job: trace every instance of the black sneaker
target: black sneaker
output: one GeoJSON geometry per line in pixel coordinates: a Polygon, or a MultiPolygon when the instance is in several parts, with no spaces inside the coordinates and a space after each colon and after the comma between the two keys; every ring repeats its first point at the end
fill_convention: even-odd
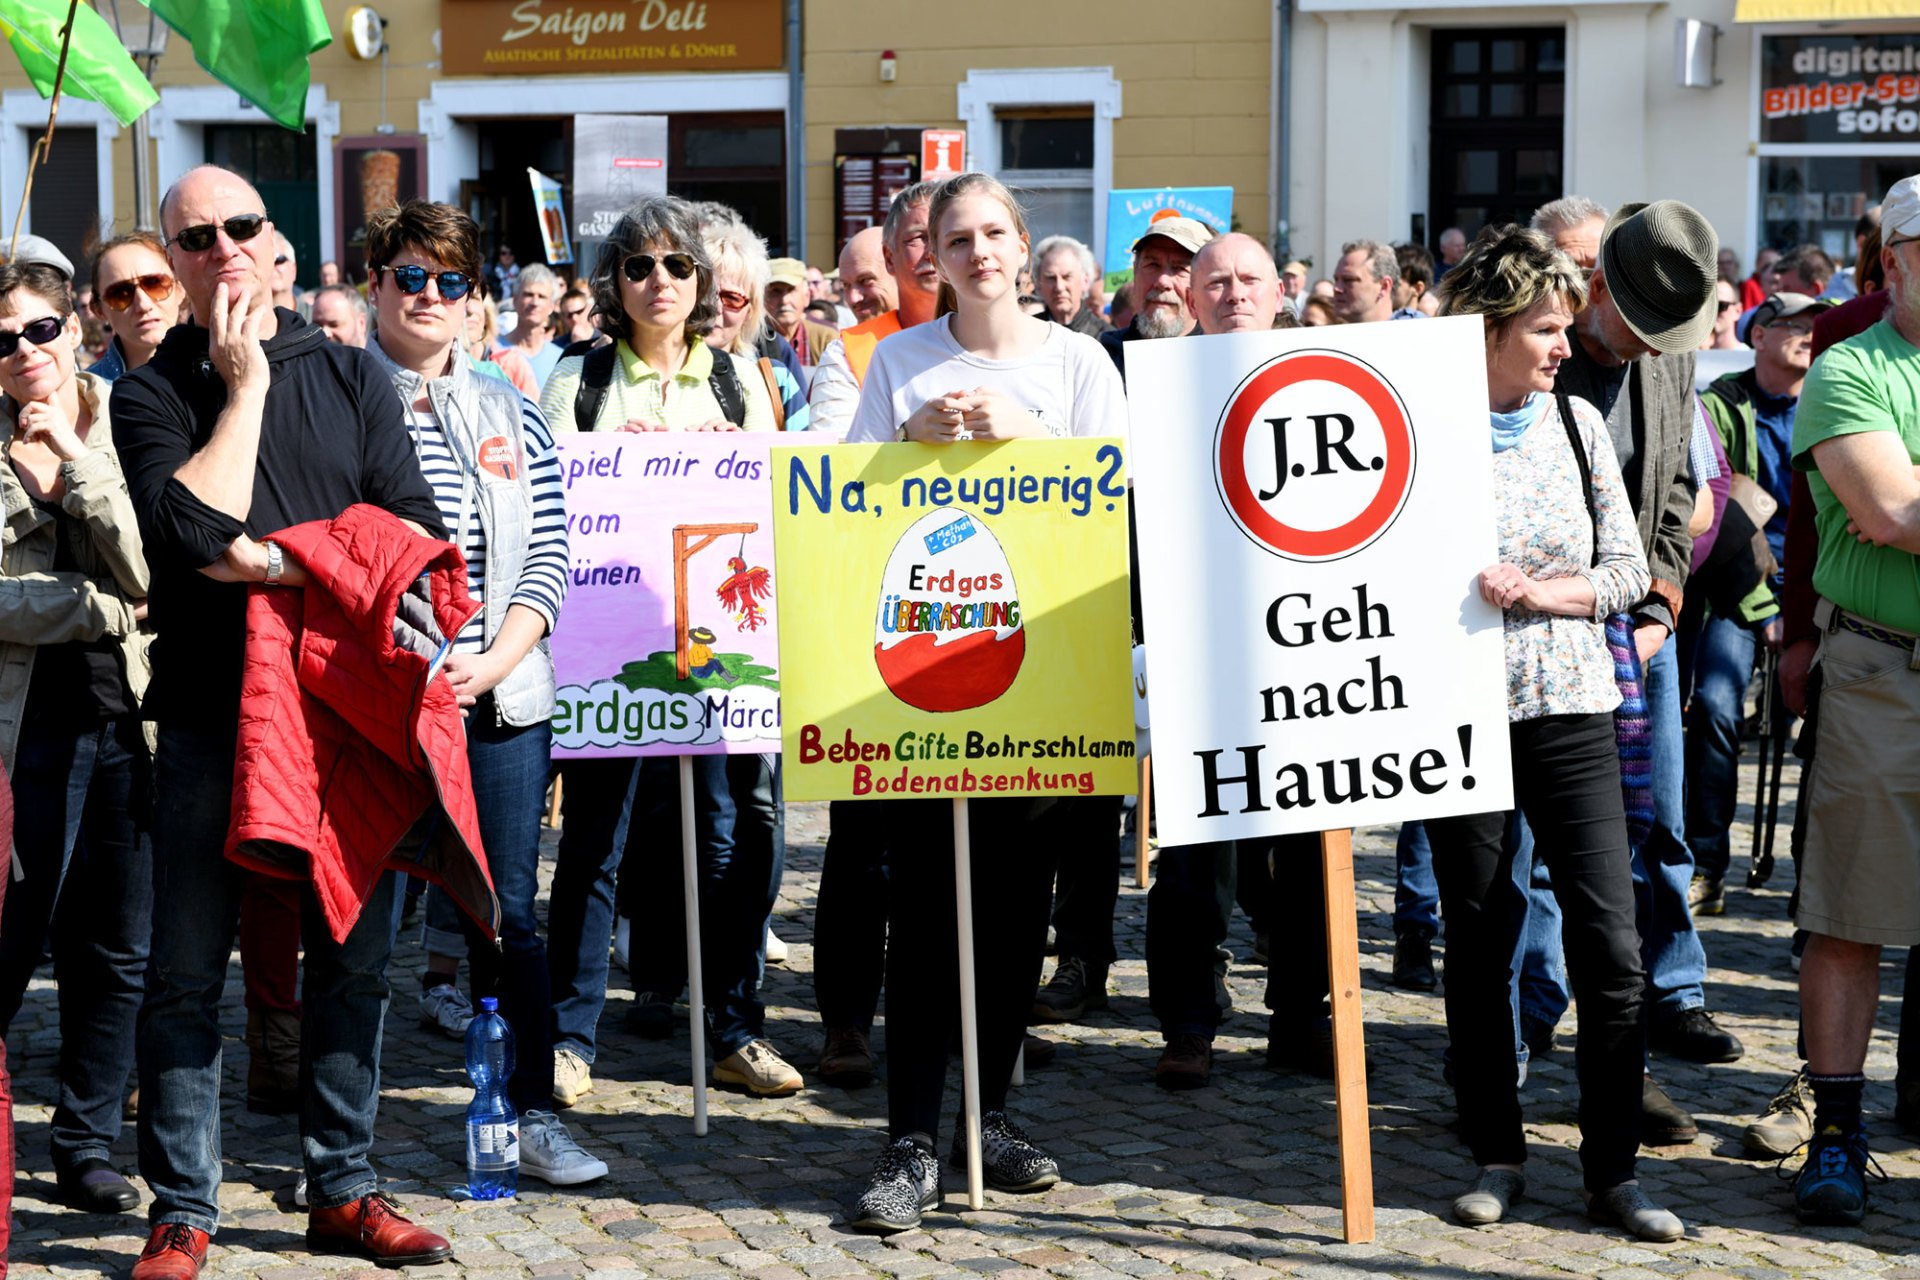
{"type": "Polygon", "coordinates": [[[1672,1101],[1651,1076],[1643,1076],[1641,1141],[1644,1145],[1657,1147],[1685,1145],[1693,1142],[1698,1136],[1698,1128],[1692,1116],[1672,1101]]]}
{"type": "Polygon", "coordinates": [[[1897,1075],[1895,1082],[1896,1092],[1895,1119],[1903,1131],[1911,1136],[1920,1134],[1920,1079],[1903,1078],[1897,1075]]]}
{"type": "Polygon", "coordinates": [[[1324,1079],[1333,1079],[1335,1075],[1334,1042],[1330,1015],[1295,1023],[1284,1023],[1275,1015],[1269,1019],[1269,1036],[1265,1054],[1266,1065],[1276,1070],[1300,1072],[1324,1079]]]}
{"type": "MultiPolygon", "coordinates": [[[[1056,1161],[1030,1141],[1026,1134],[1010,1122],[1004,1111],[995,1110],[984,1113],[981,1120],[982,1162],[984,1180],[987,1185],[1004,1192],[1033,1192],[1051,1188],[1060,1178],[1056,1161]]],[[[954,1168],[964,1170],[967,1162],[965,1126],[958,1125],[949,1161],[954,1168]]]]}
{"type": "Polygon", "coordinates": [[[1807,1144],[1807,1160],[1793,1177],[1796,1212],[1802,1224],[1856,1226],[1863,1221],[1867,1198],[1866,1180],[1870,1171],[1882,1180],[1886,1177],[1871,1160],[1863,1127],[1846,1134],[1832,1125],[1817,1132],[1807,1144]]]}
{"type": "Polygon", "coordinates": [[[1744,1046],[1737,1037],[1717,1025],[1712,1015],[1704,1008],[1692,1008],[1671,1017],[1650,1020],[1648,1028],[1648,1045],[1656,1051],[1696,1063],[1721,1064],[1738,1061],[1744,1054],[1744,1046]]]}
{"type": "Polygon", "coordinates": [[[1410,929],[1397,935],[1391,978],[1394,985],[1408,990],[1431,991],[1436,989],[1438,981],[1432,954],[1432,934],[1420,929],[1410,929]]]}
{"type": "Polygon", "coordinates": [[[1060,956],[1051,979],[1036,994],[1030,1017],[1034,1022],[1073,1022],[1089,1011],[1103,1010],[1108,1007],[1105,970],[1095,968],[1082,958],[1075,956],[1060,956]]]}
{"type": "Polygon", "coordinates": [[[938,1160],[930,1143],[911,1136],[893,1141],[877,1158],[870,1182],[860,1196],[849,1224],[855,1230],[882,1233],[912,1230],[920,1225],[923,1212],[940,1202],[938,1160]]]}

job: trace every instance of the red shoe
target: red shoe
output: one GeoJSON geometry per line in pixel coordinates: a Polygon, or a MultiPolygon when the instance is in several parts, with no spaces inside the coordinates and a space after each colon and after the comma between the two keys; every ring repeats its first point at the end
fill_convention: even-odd
{"type": "Polygon", "coordinates": [[[310,1209],[307,1246],[316,1253],[354,1256],[368,1259],[385,1268],[435,1264],[449,1259],[452,1251],[447,1239],[414,1224],[397,1212],[397,1203],[383,1193],[375,1193],[338,1207],[310,1209]]]}
{"type": "Polygon", "coordinates": [[[130,1280],[196,1280],[205,1263],[210,1234],[184,1223],[175,1222],[158,1225],[152,1229],[148,1242],[131,1272],[130,1280]]]}

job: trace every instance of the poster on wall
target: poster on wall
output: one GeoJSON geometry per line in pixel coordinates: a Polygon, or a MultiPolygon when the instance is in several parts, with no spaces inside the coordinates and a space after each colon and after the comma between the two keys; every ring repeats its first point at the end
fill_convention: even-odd
{"type": "Polygon", "coordinates": [[[1502,612],[1478,595],[1478,574],[1498,559],[1482,322],[1469,316],[1416,325],[1354,325],[1129,344],[1128,403],[1136,431],[1136,509],[1157,831],[1167,845],[1331,830],[1508,808],[1512,797],[1502,612]]]}
{"type": "Polygon", "coordinates": [[[341,267],[343,280],[357,285],[366,282],[366,225],[371,214],[426,195],[425,144],[421,135],[395,135],[339,138],[335,144],[336,241],[332,255],[341,267]]]}
{"type": "Polygon", "coordinates": [[[528,173],[537,215],[541,229],[546,263],[550,265],[572,264],[574,258],[567,226],[561,184],[529,166],[528,173]]]}
{"type": "Polygon", "coordinates": [[[666,116],[583,114],[573,116],[572,229],[581,262],[590,267],[599,243],[607,237],[625,210],[642,198],[667,194],[668,132],[666,116]]]}
{"type": "Polygon", "coordinates": [[[562,433],[555,435],[566,492],[571,568],[563,623],[551,640],[558,687],[553,725],[555,757],[713,754],[780,750],[780,683],[768,455],[773,436],[765,433],[562,433]]]}
{"type": "Polygon", "coordinates": [[[1125,458],[1120,440],[1089,438],[990,443],[777,446],[772,454],[776,565],[790,609],[781,629],[785,789],[789,800],[1129,794],[1137,787],[1130,634],[1125,458]]]}
{"type": "Polygon", "coordinates": [[[1102,270],[1108,273],[1127,271],[1132,265],[1131,246],[1157,218],[1179,216],[1199,220],[1220,235],[1231,229],[1233,187],[1167,187],[1147,189],[1116,189],[1109,193],[1106,239],[1102,270]]]}

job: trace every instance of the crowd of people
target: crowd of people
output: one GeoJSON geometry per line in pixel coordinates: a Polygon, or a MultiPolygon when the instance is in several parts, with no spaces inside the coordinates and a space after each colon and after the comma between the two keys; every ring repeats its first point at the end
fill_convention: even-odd
{"type": "MultiPolygon", "coordinates": [[[[1444,932],[1448,1073],[1472,1175],[1452,1212],[1486,1227],[1525,1192],[1522,1088],[1573,1006],[1586,1210],[1644,1240],[1675,1240],[1686,1229],[1636,1178],[1637,1150],[1695,1138],[1694,1119],[1654,1078],[1658,1056],[1727,1064],[1745,1049],[1708,1009],[1700,916],[1725,910],[1737,767],[1755,673],[1804,724],[1805,790],[1794,833],[1804,1065],[1745,1133],[1750,1153],[1800,1160],[1792,1195],[1805,1222],[1859,1223],[1870,1162],[1861,1099],[1882,946],[1920,944],[1920,786],[1908,786],[1919,630],[1920,177],[1902,180],[1866,220],[1846,271],[1814,245],[1761,253],[1749,278],[1699,213],[1674,199],[1610,209],[1568,195],[1518,225],[1442,233],[1437,249],[1354,239],[1322,282],[1255,239],[1178,216],[1152,222],[1112,294],[1086,244],[1030,234],[1018,196],[983,173],[912,185],[825,270],[778,256],[727,207],[654,197],[627,210],[582,279],[482,251],[480,228],[456,207],[414,200],[369,219],[364,285],[324,264],[321,288],[297,297],[293,253],[254,186],[207,165],[168,188],[161,225],[100,244],[85,272],[32,236],[0,268],[6,543],[0,559],[0,761],[13,798],[0,932],[0,1044],[44,955],[54,959],[62,1047],[49,1141],[61,1197],[82,1211],[131,1212],[143,1199],[111,1154],[132,1114],[151,1228],[134,1280],[192,1280],[220,1223],[220,999],[236,942],[245,978],[248,1108],[297,1116],[309,1246],[393,1266],[446,1260],[448,1241],[397,1212],[371,1161],[394,939],[417,924],[426,958],[419,991],[398,1006],[453,1041],[489,996],[515,1033],[521,1171],[557,1187],[592,1183],[610,1170],[560,1117],[591,1092],[611,964],[631,975],[634,1034],[668,1037],[686,980],[675,771],[664,759],[552,759],[553,632],[564,623],[568,531],[556,436],[585,431],[801,431],[924,444],[1115,433],[1132,342],[1305,326],[1477,316],[1484,330],[1498,557],[1476,586],[1503,614],[1515,809],[1404,825],[1396,851],[1394,984],[1432,992],[1444,932]],[[545,929],[537,919],[541,817],[557,774],[562,824],[545,929]],[[1696,353],[1737,346],[1752,360],[1696,392],[1696,353]],[[439,591],[459,568],[474,609],[439,591]]],[[[910,1230],[940,1195],[939,1136],[959,982],[947,805],[934,800],[832,804],[814,928],[818,1053],[769,1041],[760,991],[785,855],[780,759],[752,754],[694,758],[701,957],[713,1081],[763,1097],[887,1082],[888,1139],[847,1218],[857,1230],[910,1230]],[[871,1036],[885,998],[885,1071],[871,1036]]],[[[1106,1008],[1126,807],[1119,796],[974,801],[973,875],[997,905],[975,946],[983,1173],[997,1190],[1030,1193],[1061,1178],[1060,1164],[1007,1114],[1012,1072],[1051,1051],[1030,1029],[1106,1008]]],[[[1331,1077],[1325,934],[1310,838],[1160,847],[1144,939],[1161,1087],[1209,1087],[1233,905],[1250,915],[1268,971],[1269,1066],[1331,1077]]],[[[1902,1060],[1897,1123],[1920,1129],[1920,1063],[1902,1060]]]]}

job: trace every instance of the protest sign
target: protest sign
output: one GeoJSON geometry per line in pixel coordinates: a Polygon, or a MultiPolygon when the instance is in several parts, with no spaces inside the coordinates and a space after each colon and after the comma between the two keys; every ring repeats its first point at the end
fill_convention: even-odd
{"type": "Polygon", "coordinates": [[[529,166],[528,172],[531,191],[541,229],[545,258],[549,265],[572,264],[574,257],[568,232],[560,183],[529,166]]]}
{"type": "Polygon", "coordinates": [[[771,435],[738,433],[610,433],[556,434],[566,492],[571,570],[563,621],[552,640],[559,687],[553,724],[555,756],[681,755],[779,751],[780,691],[768,470],[771,435]]]}
{"type": "Polygon", "coordinates": [[[1102,270],[1109,274],[1131,269],[1131,247],[1156,218],[1176,216],[1192,218],[1209,226],[1219,235],[1231,229],[1233,187],[1170,187],[1162,188],[1112,190],[1109,195],[1102,270]]]}
{"type": "Polygon", "coordinates": [[[786,795],[791,799],[1123,794],[1135,790],[1124,459],[1117,439],[1065,439],[943,445],[777,446],[772,454],[776,567],[790,608],[781,628],[786,795]]]}
{"type": "Polygon", "coordinates": [[[666,116],[580,114],[573,116],[572,221],[576,257],[584,264],[595,262],[599,245],[609,236],[623,212],[645,197],[667,195],[668,130],[666,116]]]}
{"type": "Polygon", "coordinates": [[[1170,844],[1314,831],[1503,809],[1512,805],[1501,612],[1478,596],[1477,575],[1497,559],[1482,322],[1474,317],[1130,343],[1128,391],[1138,461],[1136,499],[1160,838],[1170,844]]]}

